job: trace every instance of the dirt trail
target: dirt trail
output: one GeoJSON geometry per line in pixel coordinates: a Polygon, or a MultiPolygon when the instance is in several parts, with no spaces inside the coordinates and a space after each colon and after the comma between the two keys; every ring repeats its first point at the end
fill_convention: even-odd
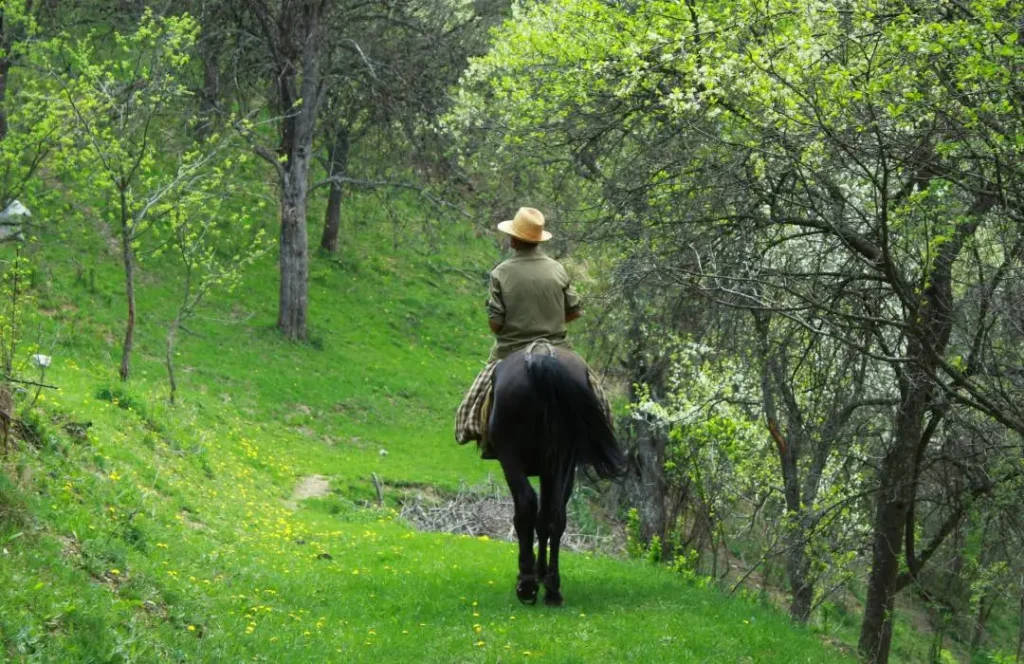
{"type": "Polygon", "coordinates": [[[326,496],[329,492],[329,481],[327,477],[315,474],[301,478],[296,485],[291,497],[287,502],[288,507],[292,509],[296,509],[300,501],[310,498],[316,498],[326,496]]]}

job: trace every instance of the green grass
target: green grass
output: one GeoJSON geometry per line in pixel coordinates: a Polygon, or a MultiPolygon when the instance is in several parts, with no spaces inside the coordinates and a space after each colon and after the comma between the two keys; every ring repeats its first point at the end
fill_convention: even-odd
{"type": "MultiPolygon", "coordinates": [[[[164,327],[172,315],[177,282],[168,262],[145,263],[140,280],[140,320],[132,381],[124,387],[115,379],[123,315],[119,263],[96,232],[70,243],[46,236],[33,252],[35,305],[41,310],[24,327],[55,360],[45,379],[61,388],[44,394],[37,414],[25,417],[25,440],[0,474],[0,651],[11,661],[105,662],[110,661],[530,661],[831,662],[844,658],[810,631],[793,628],[779,612],[693,585],[648,563],[570,554],[563,559],[565,608],[523,607],[514,599],[515,551],[511,543],[415,532],[390,509],[367,508],[374,473],[388,485],[430,485],[442,491],[481,481],[499,468],[452,441],[452,413],[490,345],[480,308],[486,272],[497,257],[489,243],[458,224],[436,229],[436,247],[409,231],[400,245],[372,196],[348,201],[344,249],[338,257],[315,257],[311,268],[311,342],[287,344],[273,331],[276,308],[276,266],[270,259],[258,264],[239,291],[212,300],[179,344],[180,404],[169,406],[162,363],[164,327]],[[298,480],[313,473],[330,478],[331,494],[293,506],[289,499],[298,480]]],[[[400,211],[414,230],[421,213],[410,204],[400,211]]]]}

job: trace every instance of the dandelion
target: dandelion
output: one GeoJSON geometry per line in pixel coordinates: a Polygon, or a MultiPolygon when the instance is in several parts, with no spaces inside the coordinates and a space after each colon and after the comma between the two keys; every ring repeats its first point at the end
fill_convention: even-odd
{"type": "Polygon", "coordinates": [[[191,632],[194,632],[196,629],[195,625],[191,624],[186,628],[191,632]]]}
{"type": "Polygon", "coordinates": [[[119,569],[111,569],[110,572],[111,574],[116,576],[121,574],[119,573],[121,573],[119,569]]]}
{"type": "Polygon", "coordinates": [[[485,644],[486,643],[482,640],[478,641],[477,641],[475,645],[478,647],[483,647],[485,644]]]}

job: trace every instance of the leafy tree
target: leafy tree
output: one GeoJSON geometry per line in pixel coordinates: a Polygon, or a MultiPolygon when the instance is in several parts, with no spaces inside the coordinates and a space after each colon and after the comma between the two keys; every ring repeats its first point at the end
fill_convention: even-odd
{"type": "Polygon", "coordinates": [[[872,662],[888,659],[895,593],[913,583],[965,514],[962,501],[985,499],[1020,470],[1000,472],[1002,436],[986,435],[971,467],[959,467],[939,450],[962,443],[953,430],[939,426],[950,416],[973,412],[998,429],[1022,433],[1019,337],[1013,334],[1009,289],[1021,271],[1019,117],[1013,110],[1020,93],[1017,3],[980,1],[964,6],[732,2],[646,2],[628,7],[579,0],[531,6],[503,28],[492,53],[472,65],[451,125],[476,148],[466,159],[481,171],[559,165],[562,178],[541,178],[540,187],[598,201],[574,214],[629,229],[639,219],[659,249],[659,268],[730,306],[768,311],[853,350],[870,368],[871,394],[897,400],[887,435],[878,438],[871,572],[859,649],[872,662]],[[960,477],[926,518],[916,508],[926,469],[944,468],[960,477]],[[930,537],[920,551],[915,540],[920,530],[930,537]]]}
{"type": "Polygon", "coordinates": [[[100,214],[118,232],[124,269],[127,315],[119,373],[122,381],[129,378],[136,320],[136,273],[139,252],[148,235],[194,191],[210,178],[210,165],[219,150],[194,151],[181,139],[182,113],[190,96],[182,75],[189,65],[198,26],[190,16],[158,17],[147,10],[134,33],[114,33],[112,54],[92,37],[76,38],[64,34],[48,43],[52,53],[50,75],[60,88],[55,102],[72,124],[80,149],[61,153],[82,176],[76,182],[76,190],[104,206],[100,214]]]}
{"type": "MultiPolygon", "coordinates": [[[[64,118],[51,104],[49,83],[37,73],[45,64],[45,50],[40,42],[39,27],[33,16],[33,3],[14,0],[0,3],[0,207],[4,207],[17,198],[23,198],[31,211],[45,192],[37,175],[47,156],[71,146],[71,138],[65,134],[64,118]]],[[[50,167],[59,170],[61,165],[50,163],[50,167]]]]}
{"type": "Polygon", "coordinates": [[[433,171],[447,172],[446,150],[434,129],[436,118],[449,107],[447,90],[457,82],[469,56],[485,52],[487,30],[508,6],[507,1],[471,2],[464,0],[446,0],[442,2],[362,3],[332,14],[330,26],[334,47],[329,54],[324,74],[331,80],[322,109],[322,131],[318,141],[326,177],[313,186],[328,186],[328,203],[319,247],[329,252],[337,251],[342,199],[345,186],[384,188],[391,187],[414,188],[419,181],[422,194],[435,178],[433,171]],[[411,168],[418,177],[393,176],[393,172],[411,168]],[[349,162],[365,142],[356,164],[349,162]]]}
{"type": "Polygon", "coordinates": [[[163,245],[175,256],[182,273],[182,293],[177,311],[167,330],[165,350],[165,364],[168,373],[170,402],[175,404],[177,388],[175,366],[176,344],[178,333],[212,292],[219,290],[230,292],[238,286],[245,270],[267,251],[263,230],[259,229],[253,234],[247,233],[250,222],[244,200],[246,193],[230,174],[247,161],[247,154],[228,152],[222,148],[216,151],[222,157],[211,165],[206,176],[176,199],[168,212],[168,219],[157,232],[168,237],[163,245]]]}

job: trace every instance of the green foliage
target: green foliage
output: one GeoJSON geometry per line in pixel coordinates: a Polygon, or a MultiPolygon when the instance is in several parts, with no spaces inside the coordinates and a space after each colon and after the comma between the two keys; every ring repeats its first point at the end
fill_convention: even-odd
{"type": "MultiPolygon", "coordinates": [[[[592,222],[616,240],[598,252],[628,281],[622,290],[653,281],[669,290],[627,313],[653,316],[605,334],[666,336],[691,323],[682,319],[660,328],[649,319],[672,311],[694,291],[730,307],[781,314],[798,332],[768,334],[767,345],[786,361],[778,380],[743,349],[750,337],[716,339],[723,347],[701,353],[711,367],[674,356],[684,378],[667,396],[641,394],[633,413],[670,431],[664,474],[689,499],[710,522],[736,534],[760,524],[766,552],[776,537],[810,530],[811,575],[841,583],[849,578],[874,514],[863,495],[877,495],[871,459],[893,459],[893,412],[884,407],[856,417],[843,435],[827,439],[845,395],[856,394],[879,404],[907,395],[906,368],[933,354],[943,395],[957,401],[951,420],[987,430],[988,450],[969,473],[1005,476],[1004,436],[969,414],[979,396],[989,400],[977,417],[1019,412],[1020,393],[1004,387],[1019,365],[1020,341],[1013,307],[993,294],[1022,275],[1019,228],[1007,220],[1017,216],[1024,177],[1020,159],[1019,68],[1024,55],[1019,38],[1020,2],[983,0],[954,8],[927,3],[705,2],[559,0],[518,5],[515,16],[495,32],[495,47],[468,69],[447,125],[468,168],[506,183],[513,172],[594,237],[592,222]],[[772,380],[789,389],[778,396],[779,440],[767,440],[759,410],[772,380]],[[827,357],[804,338],[831,339],[858,350],[829,371],[809,371],[827,357]],[[778,463],[794,456],[799,478],[787,504],[778,493],[778,463]],[[941,335],[921,332],[931,315],[949,306],[938,320],[955,322],[941,335]],[[814,457],[821,459],[820,491],[805,490],[814,457]],[[986,377],[970,373],[970,355],[985,355],[986,377]],[[868,366],[858,382],[843,367],[868,366]],[[726,394],[738,373],[743,390],[726,394]],[[801,445],[786,448],[787,435],[801,445]]],[[[930,516],[916,512],[919,547],[960,503],[959,464],[946,456],[962,434],[950,428],[941,455],[926,449],[929,477],[901,477],[942,508],[930,516]]],[[[635,362],[622,351],[614,361],[635,362]]],[[[957,460],[978,450],[954,452],[957,460]]]]}
{"type": "Polygon", "coordinates": [[[19,529],[25,527],[28,515],[21,490],[6,473],[0,473],[0,540],[5,544],[12,542],[24,534],[19,529]]]}
{"type": "Polygon", "coordinates": [[[95,34],[77,39],[64,35],[48,42],[50,74],[59,87],[59,110],[75,129],[77,148],[60,154],[74,169],[77,193],[101,206],[100,218],[119,232],[130,311],[122,358],[121,379],[127,378],[134,325],[134,265],[145,257],[158,258],[168,248],[173,250],[185,275],[180,305],[167,336],[166,363],[174,400],[175,382],[173,363],[177,330],[213,289],[234,289],[244,272],[266,251],[263,229],[250,232],[252,214],[242,180],[251,155],[234,144],[235,136],[212,135],[196,146],[187,137],[191,92],[185,81],[199,26],[189,15],[158,17],[147,9],[134,33],[115,32],[109,54],[95,34]]]}
{"type": "Polygon", "coordinates": [[[626,526],[625,527],[627,540],[626,547],[626,551],[631,558],[637,559],[645,557],[647,544],[642,537],[640,527],[640,519],[639,514],[636,508],[630,508],[627,514],[626,526]]]}
{"type": "Polygon", "coordinates": [[[64,35],[47,42],[51,75],[59,88],[56,103],[65,121],[73,123],[81,150],[63,150],[59,156],[70,161],[82,178],[75,186],[95,188],[94,197],[108,201],[110,211],[101,216],[115,226],[127,225],[134,243],[142,229],[173,207],[175,197],[187,190],[208,159],[206,154],[187,151],[181,135],[182,122],[175,120],[191,95],[183,77],[199,27],[189,15],[158,17],[147,10],[136,30],[130,34],[115,33],[109,54],[94,34],[84,38],[64,35]],[[165,163],[177,161],[173,173],[167,173],[165,163]]]}

